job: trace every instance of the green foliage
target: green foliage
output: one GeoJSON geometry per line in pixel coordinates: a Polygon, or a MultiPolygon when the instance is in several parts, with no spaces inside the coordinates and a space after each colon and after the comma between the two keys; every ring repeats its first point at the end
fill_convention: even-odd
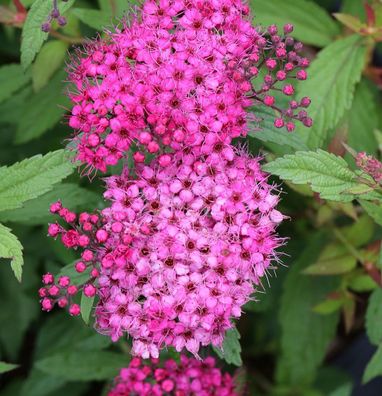
{"type": "Polygon", "coordinates": [[[362,71],[365,64],[366,47],[365,40],[357,34],[346,38],[335,41],[320,52],[309,68],[309,79],[299,84],[297,92],[299,97],[307,96],[311,97],[312,103],[309,109],[309,115],[314,119],[314,124],[308,134],[305,128],[298,126],[298,133],[307,144],[309,148],[314,149],[322,146],[327,138],[329,129],[335,127],[345,112],[351,107],[356,83],[360,80],[362,71]]]}
{"type": "Polygon", "coordinates": [[[347,164],[344,159],[319,149],[316,152],[312,151],[299,151],[292,155],[287,155],[265,165],[264,168],[266,171],[276,175],[285,180],[289,180],[296,184],[305,184],[309,183],[313,191],[319,193],[321,198],[336,201],[349,201],[354,199],[354,195],[347,192],[350,189],[358,186],[357,177],[355,173],[349,169],[347,164]]]}
{"type": "Polygon", "coordinates": [[[0,67],[0,88],[1,86],[0,95],[0,103],[9,98],[13,94],[21,88],[27,84],[30,78],[30,74],[24,72],[21,66],[17,64],[8,64],[0,67]]]}
{"type": "Polygon", "coordinates": [[[110,25],[112,19],[110,15],[101,11],[97,10],[77,8],[73,8],[70,13],[74,14],[81,22],[97,30],[102,30],[110,25]]]}
{"type": "MultiPolygon", "coordinates": [[[[27,69],[31,64],[44,43],[48,37],[48,33],[42,32],[41,26],[45,21],[50,12],[51,12],[52,4],[45,0],[35,0],[27,15],[27,18],[23,27],[22,33],[21,52],[21,63],[24,69],[27,69]]],[[[60,2],[59,9],[62,14],[70,8],[73,4],[75,0],[69,0],[66,2],[60,2]]]]}
{"type": "MultiPolygon", "coordinates": [[[[43,45],[42,49],[38,54],[32,68],[32,75],[33,87],[36,92],[40,90],[47,85],[50,79],[63,63],[68,49],[68,44],[58,40],[52,40],[43,45]]],[[[51,87],[45,92],[45,96],[49,94],[52,90],[60,92],[60,88],[56,89],[51,87]]],[[[54,103],[59,106],[59,101],[54,103]]],[[[43,98],[37,97],[38,100],[43,98]]]]}
{"type": "Polygon", "coordinates": [[[237,366],[241,366],[242,364],[241,354],[240,335],[235,326],[233,329],[229,329],[226,333],[224,339],[223,344],[221,349],[214,347],[213,348],[216,354],[221,358],[225,360],[228,364],[232,364],[237,366]]]}
{"type": "Polygon", "coordinates": [[[329,44],[339,32],[339,27],[326,11],[310,0],[274,0],[270,1],[264,0],[251,0],[250,3],[257,23],[260,23],[266,26],[275,24],[281,29],[287,23],[292,23],[295,28],[293,35],[298,39],[303,41],[308,44],[312,44],[318,46],[324,46],[329,44]]]}
{"type": "Polygon", "coordinates": [[[22,208],[21,208],[0,212],[0,221],[5,222],[13,222],[31,225],[46,224],[53,219],[52,215],[48,211],[49,205],[57,200],[61,200],[64,205],[72,210],[76,210],[92,206],[96,207],[101,198],[95,193],[73,183],[62,183],[54,186],[54,189],[35,199],[30,200],[24,203],[22,208]]]}
{"type": "Polygon", "coordinates": [[[363,383],[365,383],[378,376],[382,375],[382,343],[378,348],[374,355],[372,357],[365,370],[363,378],[363,383]]]}
{"type": "Polygon", "coordinates": [[[0,361],[0,374],[13,370],[19,366],[17,365],[8,363],[0,361]]]}
{"type": "Polygon", "coordinates": [[[24,263],[22,251],[23,247],[15,235],[11,233],[10,229],[0,224],[0,258],[11,259],[11,267],[17,279],[21,282],[22,271],[22,267],[24,263]]]}
{"type": "Polygon", "coordinates": [[[21,207],[24,202],[37,197],[52,189],[52,187],[73,172],[73,166],[67,153],[63,150],[59,150],[46,154],[45,156],[39,155],[26,159],[21,162],[16,163],[9,167],[0,167],[0,211],[13,209],[21,207]]]}
{"type": "Polygon", "coordinates": [[[381,327],[382,319],[382,289],[378,288],[373,292],[369,301],[366,317],[366,328],[368,336],[371,342],[376,345],[380,344],[382,341],[382,325],[381,327]]]}
{"type": "Polygon", "coordinates": [[[314,237],[310,236],[310,241],[301,255],[289,270],[284,285],[284,291],[282,296],[279,317],[282,331],[281,338],[281,355],[278,366],[277,378],[280,383],[297,385],[310,384],[314,379],[316,372],[324,357],[326,349],[335,331],[338,320],[338,314],[320,315],[312,310],[320,300],[335,287],[336,281],[331,278],[322,278],[318,283],[313,277],[309,277],[300,273],[317,259],[320,252],[325,245],[325,239],[321,234],[314,237]]]}
{"type": "Polygon", "coordinates": [[[81,311],[81,316],[85,324],[90,324],[89,323],[91,312],[93,308],[95,297],[88,297],[83,293],[82,292],[80,305],[81,311]]]}
{"type": "Polygon", "coordinates": [[[31,101],[25,109],[21,119],[19,120],[15,138],[15,142],[19,144],[28,142],[33,139],[35,139],[51,128],[61,119],[66,107],[68,100],[64,93],[63,87],[64,73],[58,72],[48,84],[38,92],[30,97],[29,100],[31,101]]]}
{"type": "Polygon", "coordinates": [[[35,362],[35,367],[44,373],[68,380],[75,381],[103,380],[112,378],[118,374],[120,368],[128,366],[129,361],[128,357],[115,352],[103,351],[80,351],[73,350],[53,355],[35,362]]]}

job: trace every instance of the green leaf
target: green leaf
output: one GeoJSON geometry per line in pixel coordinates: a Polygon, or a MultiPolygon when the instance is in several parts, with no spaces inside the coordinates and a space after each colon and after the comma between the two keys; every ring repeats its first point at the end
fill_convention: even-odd
{"type": "Polygon", "coordinates": [[[0,225],[0,258],[11,259],[11,267],[17,279],[21,282],[23,261],[23,256],[22,252],[23,248],[21,244],[15,235],[11,233],[10,229],[1,224],[0,225]]]}
{"type": "Polygon", "coordinates": [[[349,14],[339,13],[333,13],[333,16],[345,26],[355,32],[359,32],[362,28],[367,28],[367,25],[363,23],[362,22],[359,18],[349,14]]]}
{"type": "Polygon", "coordinates": [[[382,375],[382,345],[380,345],[375,353],[372,357],[365,370],[362,381],[363,383],[367,383],[368,382],[372,379],[378,376],[382,375]]]}
{"type": "Polygon", "coordinates": [[[360,84],[358,84],[355,91],[354,98],[351,108],[347,115],[348,133],[348,145],[357,151],[365,151],[370,154],[375,154],[378,147],[377,141],[374,132],[378,125],[378,117],[375,97],[369,85],[366,80],[361,80],[360,84]]]}
{"type": "Polygon", "coordinates": [[[22,208],[0,212],[0,221],[5,222],[15,222],[30,225],[46,224],[53,219],[53,218],[49,211],[50,204],[60,199],[65,207],[69,207],[73,210],[80,208],[89,208],[94,209],[97,205],[99,201],[99,196],[95,193],[79,186],[73,183],[62,183],[54,187],[54,189],[35,199],[26,202],[22,208]]]}
{"type": "Polygon", "coordinates": [[[313,127],[307,132],[305,127],[299,125],[296,131],[299,135],[307,144],[309,148],[314,149],[322,146],[327,138],[329,129],[335,127],[346,111],[351,107],[356,83],[360,80],[362,71],[365,64],[366,46],[362,37],[357,35],[338,40],[323,49],[312,63],[309,69],[309,79],[299,84],[297,89],[297,93],[299,97],[309,96],[312,101],[309,111],[309,115],[314,121],[313,127]]]}
{"type": "Polygon", "coordinates": [[[325,235],[319,234],[309,238],[309,242],[298,260],[291,266],[284,284],[284,291],[282,296],[279,317],[282,332],[281,337],[281,355],[278,363],[277,374],[277,379],[279,383],[299,386],[311,383],[314,379],[318,367],[324,358],[328,344],[334,335],[338,320],[338,312],[328,315],[319,315],[313,311],[313,307],[325,298],[329,292],[333,291],[338,284],[338,280],[331,278],[323,278],[318,282],[315,278],[306,276],[301,273],[305,268],[316,261],[326,242],[325,235]]]}
{"type": "Polygon", "coordinates": [[[377,288],[377,284],[372,279],[369,275],[362,274],[356,276],[349,281],[348,286],[351,289],[357,292],[368,292],[373,290],[377,288]]]}
{"type": "Polygon", "coordinates": [[[28,106],[26,107],[21,119],[19,120],[15,138],[15,143],[25,143],[40,136],[45,132],[51,128],[61,119],[69,100],[63,93],[62,82],[64,79],[64,75],[63,71],[59,71],[55,75],[44,88],[37,93],[31,96],[28,100],[28,106]]]}
{"type": "Polygon", "coordinates": [[[68,47],[67,43],[57,40],[52,40],[43,45],[42,49],[38,54],[32,68],[32,78],[34,91],[36,92],[40,90],[45,86],[46,86],[51,78],[64,61],[68,47]]]}
{"type": "Polygon", "coordinates": [[[222,349],[213,346],[214,351],[220,358],[225,360],[229,364],[233,364],[240,367],[242,364],[241,354],[240,335],[235,326],[234,328],[227,330],[223,342],[222,349]]]}
{"type": "Polygon", "coordinates": [[[382,341],[382,288],[377,288],[379,289],[374,290],[369,300],[367,309],[366,318],[366,329],[370,342],[376,345],[380,344],[382,341]]]}
{"type": "Polygon", "coordinates": [[[72,350],[62,354],[58,354],[36,361],[34,367],[45,373],[72,381],[80,381],[103,380],[112,378],[118,374],[119,369],[128,365],[129,361],[128,357],[114,352],[104,351],[80,351],[72,350]]]}
{"type": "Polygon", "coordinates": [[[360,247],[364,245],[372,239],[374,232],[374,224],[371,218],[367,215],[361,215],[352,225],[340,228],[340,231],[348,243],[349,243],[354,247],[360,247]]]}
{"type": "Polygon", "coordinates": [[[82,22],[87,25],[97,30],[103,30],[105,27],[110,25],[112,19],[110,15],[99,10],[91,9],[74,8],[70,11],[82,22]]]}
{"type": "Polygon", "coordinates": [[[381,205],[377,204],[367,201],[363,200],[359,200],[359,202],[368,215],[371,216],[376,223],[382,226],[382,209],[381,205]]]}
{"type": "Polygon", "coordinates": [[[0,168],[0,211],[14,209],[22,206],[23,202],[37,197],[52,189],[54,185],[72,173],[74,166],[65,150],[58,150],[50,153],[43,156],[40,154],[16,163],[8,167],[5,166],[0,168]]]}
{"type": "Polygon", "coordinates": [[[71,284],[72,283],[76,285],[79,285],[87,281],[90,277],[90,272],[89,268],[83,272],[82,273],[78,273],[75,269],[75,263],[70,263],[62,268],[58,275],[58,277],[63,276],[69,276],[71,280],[71,284]]]}
{"type": "MultiPolygon", "coordinates": [[[[41,26],[46,20],[52,9],[52,5],[49,1],[43,0],[35,0],[28,12],[26,20],[23,26],[21,45],[21,63],[24,69],[27,69],[32,62],[44,43],[48,37],[48,33],[46,33],[41,30],[41,26]]],[[[62,15],[74,4],[74,0],[69,0],[65,2],[60,1],[59,8],[62,15]]]]}
{"type": "Polygon", "coordinates": [[[297,135],[286,132],[282,130],[276,128],[273,123],[275,116],[273,113],[273,110],[265,106],[260,106],[252,109],[253,112],[260,121],[252,125],[252,131],[249,132],[249,136],[257,139],[266,143],[270,142],[282,146],[286,146],[291,148],[295,150],[307,150],[307,147],[297,135]],[[253,131],[258,127],[262,129],[253,131]]]}
{"type": "Polygon", "coordinates": [[[321,198],[324,199],[339,201],[350,201],[355,198],[353,195],[344,193],[343,192],[358,185],[356,174],[349,169],[346,161],[342,158],[335,155],[319,149],[316,152],[312,151],[305,151],[297,152],[293,155],[287,155],[274,161],[264,165],[263,169],[268,172],[277,175],[282,179],[289,180],[296,184],[310,184],[313,191],[319,193],[321,198]]]}
{"type": "Polygon", "coordinates": [[[281,29],[287,23],[292,23],[294,26],[293,36],[305,43],[321,47],[329,44],[340,32],[339,26],[324,9],[319,6],[312,1],[304,0],[251,0],[250,2],[255,18],[254,23],[259,24],[268,25],[275,24],[281,29]]]}
{"type": "Polygon", "coordinates": [[[13,370],[19,366],[15,364],[13,364],[8,363],[1,361],[0,361],[0,374],[13,370]]]}
{"type": "Polygon", "coordinates": [[[0,67],[0,103],[12,96],[13,94],[25,85],[26,85],[30,78],[30,74],[23,71],[22,67],[18,64],[8,64],[0,67]]]}
{"type": "Polygon", "coordinates": [[[316,305],[313,309],[313,311],[317,313],[327,315],[325,314],[330,314],[334,312],[339,310],[343,305],[344,304],[344,300],[340,298],[341,299],[327,299],[320,303],[316,305]]]}
{"type": "Polygon", "coordinates": [[[80,305],[81,311],[81,316],[85,324],[89,324],[90,316],[95,298],[95,296],[91,297],[88,297],[83,293],[82,292],[80,305]]]}

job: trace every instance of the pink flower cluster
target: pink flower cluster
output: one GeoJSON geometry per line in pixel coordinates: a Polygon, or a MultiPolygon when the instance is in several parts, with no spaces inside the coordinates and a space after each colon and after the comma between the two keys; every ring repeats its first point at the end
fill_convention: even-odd
{"type": "Polygon", "coordinates": [[[307,79],[305,69],[310,62],[297,54],[303,47],[288,35],[293,29],[292,25],[285,25],[283,36],[274,25],[262,32],[250,24],[249,7],[240,0],[149,0],[120,28],[106,32],[106,37],[90,43],[73,61],[69,69],[69,78],[76,90],[69,95],[73,105],[68,124],[75,130],[74,145],[77,151],[77,159],[91,168],[106,171],[107,165],[115,165],[128,151],[133,143],[138,149],[133,156],[136,162],[144,162],[146,152],[160,155],[160,163],[166,165],[169,161],[162,148],[177,150],[185,147],[203,145],[213,139],[230,145],[232,138],[247,135],[246,110],[249,106],[263,105],[273,108],[278,115],[275,120],[276,127],[293,131],[297,120],[309,127],[313,123],[304,109],[310,105],[309,97],[298,102],[290,97],[295,93],[292,81],[307,79]],[[288,98],[286,109],[279,106],[285,102],[283,96],[288,98]]]}
{"type": "MultiPolygon", "coordinates": [[[[51,210],[57,213],[73,227],[67,230],[57,223],[49,225],[49,234],[54,237],[60,236],[64,245],[70,248],[83,248],[82,259],[75,266],[79,273],[91,268],[90,279],[83,287],[85,295],[94,296],[95,286],[99,299],[95,312],[97,330],[107,334],[115,341],[126,332],[133,340],[133,355],[158,357],[160,349],[170,345],[180,352],[185,348],[197,357],[200,346],[212,345],[221,346],[226,330],[232,327],[231,319],[241,317],[241,307],[249,300],[260,280],[277,256],[275,250],[283,243],[274,232],[284,216],[275,209],[279,199],[267,181],[267,177],[260,169],[259,159],[252,158],[243,152],[235,153],[231,147],[216,143],[214,153],[204,157],[200,148],[174,154],[173,163],[163,169],[156,159],[149,165],[140,165],[136,170],[136,177],[129,176],[126,168],[121,176],[108,177],[105,197],[113,203],[98,215],[80,214],[77,225],[75,217],[58,203],[52,205],[51,210]]],[[[56,292],[57,285],[52,285],[42,291],[44,309],[51,309],[55,302],[68,297],[56,292]]]]}
{"type": "Polygon", "coordinates": [[[215,366],[215,360],[209,357],[201,361],[181,355],[179,363],[171,359],[167,360],[163,365],[159,364],[158,360],[153,359],[150,365],[146,365],[138,358],[133,358],[128,368],[121,369],[119,376],[115,380],[114,388],[109,391],[108,396],[132,396],[136,395],[143,396],[211,396],[215,395],[224,396],[237,396],[234,387],[233,378],[227,373],[223,374],[219,368],[215,366]]]}
{"type": "Polygon", "coordinates": [[[372,177],[377,183],[381,183],[382,181],[382,163],[371,155],[367,155],[365,152],[361,152],[357,154],[356,159],[356,165],[366,173],[372,177]]]}

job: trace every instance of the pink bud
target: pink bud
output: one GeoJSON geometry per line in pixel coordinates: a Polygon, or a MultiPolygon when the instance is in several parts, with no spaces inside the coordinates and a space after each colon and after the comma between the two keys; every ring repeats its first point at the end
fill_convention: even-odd
{"type": "Polygon", "coordinates": [[[80,307],[78,304],[72,304],[69,309],[69,312],[71,316],[78,316],[80,313],[81,312],[80,307]]]}
{"type": "Polygon", "coordinates": [[[276,74],[276,76],[277,80],[282,81],[286,79],[287,75],[285,71],[283,70],[279,70],[276,74]]]}
{"type": "Polygon", "coordinates": [[[80,261],[75,264],[75,270],[79,273],[81,273],[85,271],[86,269],[87,268],[85,263],[81,261],[80,261]]]}
{"type": "Polygon", "coordinates": [[[296,75],[297,79],[302,80],[306,80],[307,78],[307,74],[305,70],[299,70],[296,75]]]}
{"type": "Polygon", "coordinates": [[[274,126],[277,128],[282,128],[284,125],[284,120],[281,118],[276,118],[274,121],[274,126]]]}
{"type": "Polygon", "coordinates": [[[92,284],[88,284],[84,286],[83,291],[85,296],[87,297],[91,297],[95,296],[96,292],[96,288],[92,284]]]}
{"type": "Polygon", "coordinates": [[[42,287],[43,288],[40,288],[38,292],[40,297],[43,298],[41,297],[46,297],[48,293],[46,288],[42,287]]]}
{"type": "Polygon", "coordinates": [[[265,105],[268,106],[273,106],[275,102],[275,98],[273,97],[274,96],[266,95],[263,100],[265,105]]]}
{"type": "Polygon", "coordinates": [[[41,302],[42,308],[45,311],[50,312],[48,311],[52,310],[54,304],[53,303],[50,299],[45,297],[41,302]]]}
{"type": "Polygon", "coordinates": [[[92,260],[94,256],[93,252],[87,249],[86,250],[85,249],[81,255],[82,259],[86,262],[88,262],[92,260]]]}
{"type": "Polygon", "coordinates": [[[286,127],[288,131],[289,132],[290,132],[294,131],[295,127],[295,124],[292,122],[287,122],[286,127]]]}
{"type": "Polygon", "coordinates": [[[135,162],[139,163],[143,163],[145,159],[145,156],[140,152],[136,152],[133,154],[133,158],[135,162]]]}
{"type": "Polygon", "coordinates": [[[50,212],[53,213],[57,213],[62,207],[62,205],[60,201],[58,201],[56,202],[51,204],[50,207],[50,212]]]}
{"type": "Polygon", "coordinates": [[[82,247],[85,247],[89,245],[90,241],[89,237],[86,235],[80,235],[78,238],[78,245],[82,247]]]}
{"type": "Polygon", "coordinates": [[[167,167],[171,162],[171,156],[168,154],[164,154],[160,156],[158,160],[159,164],[163,167],[167,167]]]}
{"type": "Polygon", "coordinates": [[[294,87],[290,84],[286,85],[285,85],[283,89],[283,93],[288,96],[290,96],[294,94],[294,87]]]}
{"type": "Polygon", "coordinates": [[[102,229],[99,229],[96,233],[96,238],[98,242],[102,243],[106,242],[108,238],[108,234],[106,230],[102,229]]]}
{"type": "Polygon", "coordinates": [[[44,274],[42,278],[42,282],[47,285],[53,283],[54,281],[54,277],[51,273],[47,273],[45,274],[44,274]]]}
{"type": "Polygon", "coordinates": [[[61,308],[65,308],[63,307],[67,306],[68,302],[68,299],[65,297],[61,297],[60,299],[59,297],[58,303],[57,301],[59,307],[61,308]]]}
{"type": "Polygon", "coordinates": [[[60,288],[58,286],[54,285],[52,285],[48,290],[49,295],[53,296],[53,297],[57,296],[60,292],[60,288]]]}
{"type": "Polygon", "coordinates": [[[78,292],[78,288],[74,285],[70,285],[67,289],[68,296],[69,295],[74,295],[78,292]]]}
{"type": "Polygon", "coordinates": [[[67,276],[61,276],[58,281],[58,283],[60,286],[65,288],[66,287],[70,284],[70,278],[67,276]]]}
{"type": "Polygon", "coordinates": [[[91,271],[91,273],[90,273],[93,278],[97,278],[99,275],[99,270],[97,268],[93,268],[91,271]]]}
{"type": "Polygon", "coordinates": [[[89,146],[94,147],[98,146],[100,142],[100,137],[96,134],[90,134],[88,137],[88,142],[89,146]]]}
{"type": "Polygon", "coordinates": [[[283,29],[285,34],[289,34],[293,32],[294,26],[291,24],[285,24],[283,29]]]}
{"type": "Polygon", "coordinates": [[[49,236],[54,238],[55,237],[60,233],[60,226],[58,224],[54,223],[55,224],[49,224],[48,229],[48,234],[49,236]]]}
{"type": "Polygon", "coordinates": [[[303,97],[301,100],[300,104],[301,106],[306,108],[307,106],[308,108],[311,102],[310,98],[308,97],[303,97]]]}

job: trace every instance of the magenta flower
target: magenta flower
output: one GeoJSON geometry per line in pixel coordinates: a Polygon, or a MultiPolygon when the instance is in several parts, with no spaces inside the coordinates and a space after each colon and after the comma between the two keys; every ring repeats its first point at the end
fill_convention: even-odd
{"type": "MultiPolygon", "coordinates": [[[[149,165],[139,165],[133,178],[126,168],[120,176],[112,176],[107,179],[107,189],[104,195],[111,203],[99,216],[81,213],[76,224],[76,216],[55,202],[51,209],[69,223],[71,229],[67,230],[57,223],[49,227],[50,236],[59,237],[67,248],[82,248],[81,260],[74,265],[78,272],[91,271],[89,280],[77,289],[66,280],[55,285],[50,274],[44,276],[45,287],[40,290],[44,310],[50,310],[63,296],[69,304],[73,304],[72,297],[80,288],[88,298],[98,294],[99,300],[95,310],[96,327],[98,331],[111,337],[114,342],[126,333],[133,338],[132,354],[143,357],[158,357],[160,349],[171,345],[179,352],[185,349],[197,356],[200,347],[212,344],[220,347],[226,330],[233,326],[232,320],[241,317],[242,306],[252,298],[263,277],[277,259],[276,249],[284,242],[274,232],[284,216],[275,208],[279,200],[277,192],[267,181],[267,175],[260,170],[259,158],[251,158],[243,151],[235,152],[233,148],[212,139],[208,145],[172,155],[171,163],[163,168],[156,159],[149,165]]],[[[79,313],[76,306],[71,305],[70,314],[75,315],[79,313]]]]}
{"type": "Polygon", "coordinates": [[[216,367],[214,358],[208,357],[201,361],[181,355],[179,364],[171,359],[167,360],[161,365],[157,359],[152,359],[151,364],[145,364],[138,358],[133,358],[128,368],[121,369],[119,376],[114,381],[113,388],[109,391],[108,396],[132,396],[136,395],[145,396],[211,396],[215,395],[224,396],[237,396],[234,387],[233,378],[227,373],[222,373],[221,369],[216,367]]]}
{"type": "MultiPolygon", "coordinates": [[[[170,0],[160,2],[146,1],[134,17],[112,32],[107,30],[105,39],[99,39],[87,45],[69,67],[69,77],[75,89],[69,96],[73,104],[69,124],[75,131],[74,141],[77,152],[77,159],[95,169],[105,171],[108,165],[115,165],[126,153],[134,141],[140,150],[133,155],[136,162],[143,162],[146,153],[158,154],[164,146],[177,151],[185,147],[202,145],[212,133],[223,143],[229,144],[233,138],[247,135],[246,110],[249,106],[264,104],[273,108],[278,114],[275,125],[293,131],[296,119],[308,127],[313,123],[305,112],[297,112],[298,107],[305,107],[306,102],[287,101],[287,108],[282,110],[281,101],[270,93],[274,92],[289,97],[294,93],[294,87],[290,83],[284,84],[285,79],[306,79],[307,75],[303,69],[309,65],[308,60],[299,56],[301,45],[288,36],[279,35],[276,27],[272,26],[263,32],[251,25],[248,6],[237,0],[213,1],[197,1],[170,0]],[[259,77],[260,69],[264,69],[263,77],[259,77]]],[[[288,35],[292,30],[291,25],[286,25],[283,32],[288,35]]]]}

